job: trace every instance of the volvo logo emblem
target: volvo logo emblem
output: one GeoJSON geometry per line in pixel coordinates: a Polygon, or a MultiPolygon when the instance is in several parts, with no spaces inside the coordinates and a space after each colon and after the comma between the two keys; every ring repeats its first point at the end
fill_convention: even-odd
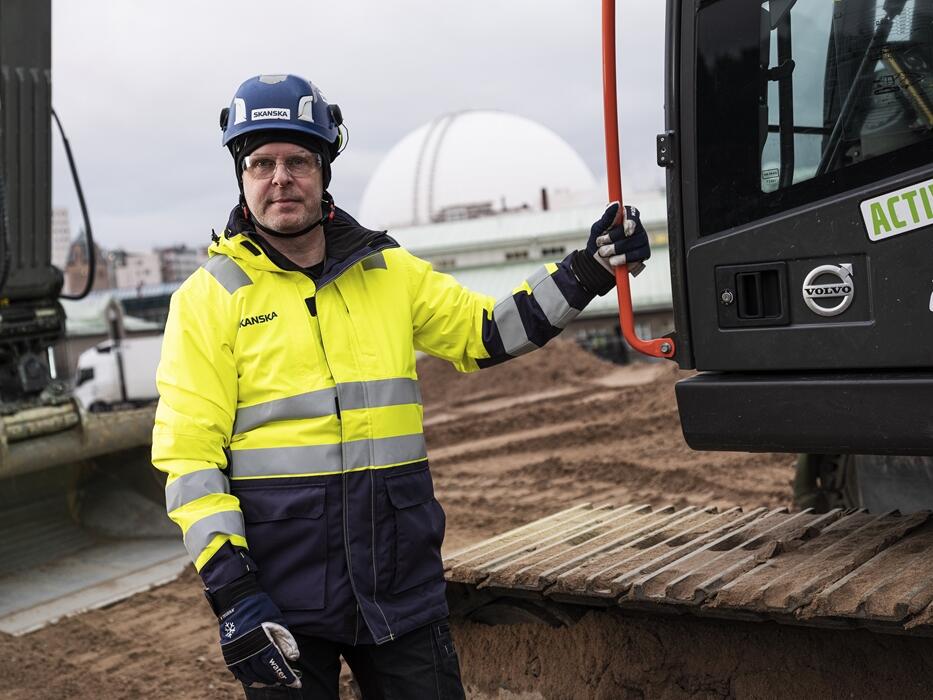
{"type": "Polygon", "coordinates": [[[854,296],[854,283],[852,277],[852,265],[847,263],[840,265],[823,265],[815,268],[808,273],[803,283],[802,290],[804,301],[810,310],[822,316],[835,316],[841,314],[850,306],[854,296]]]}

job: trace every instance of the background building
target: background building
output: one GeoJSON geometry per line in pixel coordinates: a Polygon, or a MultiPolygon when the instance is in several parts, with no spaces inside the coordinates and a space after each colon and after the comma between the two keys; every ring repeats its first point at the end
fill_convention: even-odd
{"type": "Polygon", "coordinates": [[[52,209],[52,235],[51,239],[52,251],[52,264],[61,270],[65,270],[71,239],[71,234],[68,209],[63,207],[57,207],[52,209]]]}
{"type": "MultiPolygon", "coordinates": [[[[89,270],[88,265],[89,259],[86,240],[82,229],[72,242],[69,247],[64,268],[64,293],[69,294],[77,294],[83,290],[87,279],[89,270]]],[[[94,244],[96,273],[92,289],[97,290],[112,289],[115,284],[111,268],[103,250],[94,244]]]]}
{"type": "Polygon", "coordinates": [[[162,281],[161,257],[155,252],[130,252],[123,250],[114,250],[107,253],[106,257],[112,269],[115,287],[119,289],[133,289],[138,290],[147,285],[159,285],[162,281]]]}
{"type": "Polygon", "coordinates": [[[525,118],[504,112],[473,110],[443,115],[411,132],[392,148],[375,170],[363,193],[358,219],[369,227],[395,228],[490,216],[511,212],[547,210],[573,204],[598,204],[604,200],[593,175],[578,154],[559,136],[542,125],[525,118]]]}
{"type": "Polygon", "coordinates": [[[156,252],[160,258],[161,276],[161,281],[166,283],[181,282],[185,280],[201,265],[207,260],[207,249],[191,248],[184,245],[177,245],[172,247],[157,248],[156,252]]]}

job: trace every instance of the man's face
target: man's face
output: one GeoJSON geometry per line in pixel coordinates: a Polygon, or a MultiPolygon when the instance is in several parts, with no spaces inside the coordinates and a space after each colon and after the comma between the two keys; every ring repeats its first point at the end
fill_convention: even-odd
{"type": "Polygon", "coordinates": [[[320,166],[320,156],[294,144],[276,142],[263,145],[245,159],[242,177],[244,194],[250,211],[261,226],[285,233],[298,232],[321,218],[321,200],[323,193],[322,170],[320,166]],[[268,173],[274,162],[274,171],[268,173]],[[309,161],[312,167],[308,170],[309,161]]]}

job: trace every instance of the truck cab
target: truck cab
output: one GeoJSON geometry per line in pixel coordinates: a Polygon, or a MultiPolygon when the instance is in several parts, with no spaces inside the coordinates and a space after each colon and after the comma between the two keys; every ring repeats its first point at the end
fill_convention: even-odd
{"type": "Polygon", "coordinates": [[[83,352],[79,357],[75,380],[74,396],[85,409],[95,413],[119,407],[141,406],[157,400],[156,373],[161,350],[162,336],[159,336],[122,338],[118,341],[107,340],[83,352]]]}

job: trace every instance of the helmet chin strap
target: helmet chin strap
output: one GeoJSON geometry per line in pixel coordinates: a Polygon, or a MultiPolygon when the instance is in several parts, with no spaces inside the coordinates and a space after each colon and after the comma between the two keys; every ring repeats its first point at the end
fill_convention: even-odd
{"type": "Polygon", "coordinates": [[[327,222],[333,220],[335,211],[333,202],[322,198],[322,211],[327,208],[327,213],[322,215],[320,219],[311,223],[303,229],[293,232],[287,232],[279,231],[259,222],[248,208],[244,202],[242,206],[246,217],[261,232],[277,238],[297,238],[305,235],[327,222]]]}

